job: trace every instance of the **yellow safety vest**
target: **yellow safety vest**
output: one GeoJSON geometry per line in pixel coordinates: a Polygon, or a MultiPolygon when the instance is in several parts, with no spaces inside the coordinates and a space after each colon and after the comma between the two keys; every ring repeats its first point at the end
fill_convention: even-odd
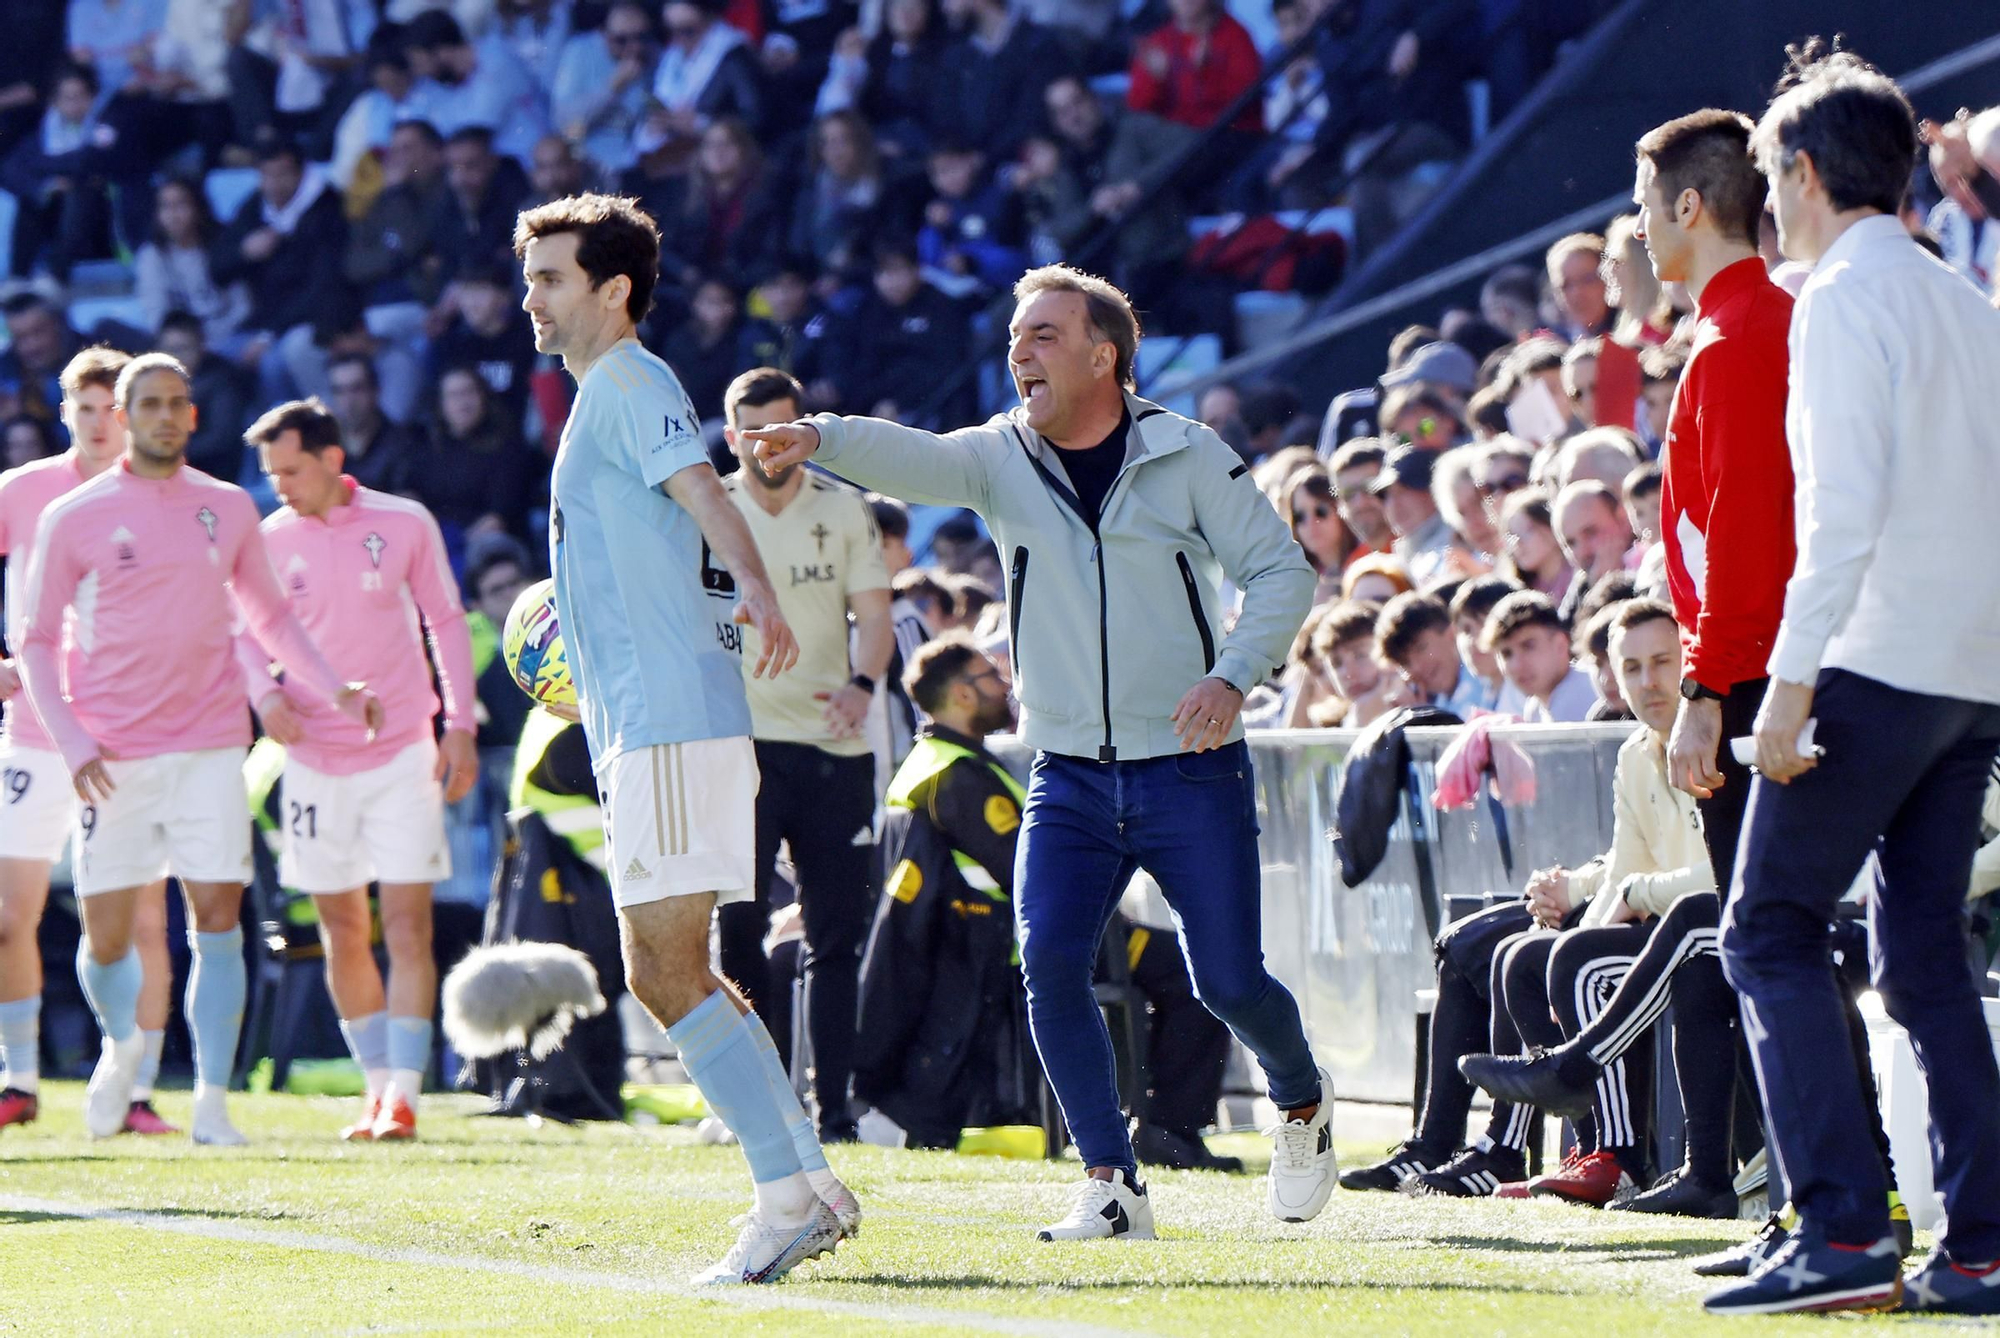
{"type": "MultiPolygon", "coordinates": [[[[927,735],[917,739],[892,779],[885,796],[885,804],[914,811],[925,799],[925,792],[953,765],[964,759],[984,760],[1014,799],[1017,809],[1025,804],[1026,791],[1011,773],[998,764],[963,746],[927,735]]],[[[952,853],[958,872],[968,885],[996,901],[1006,901],[1007,897],[991,874],[970,854],[954,849],[952,853]]]]}
{"type": "Polygon", "coordinates": [[[519,740],[509,792],[509,810],[527,809],[535,812],[552,832],[566,840],[577,856],[601,870],[606,866],[601,806],[594,796],[556,794],[534,785],[529,778],[552,742],[569,723],[538,706],[525,717],[519,740]]]}

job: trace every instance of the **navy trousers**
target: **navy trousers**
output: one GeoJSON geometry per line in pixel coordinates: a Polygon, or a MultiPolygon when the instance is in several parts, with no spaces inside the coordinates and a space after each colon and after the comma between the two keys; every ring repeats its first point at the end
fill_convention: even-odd
{"type": "Polygon", "coordinates": [[[1743,1023],[1759,1078],[1771,1148],[1799,1211],[1840,1243],[1872,1242],[1888,1233],[1885,1167],[1872,1142],[1863,1082],[1847,1034],[1827,931],[1837,904],[1874,850],[1880,871],[1869,897],[1872,979],[1892,1017],[1908,1031],[1928,1082],[1935,1182],[1943,1194],[1949,1223],[1942,1241],[1952,1257],[1965,1263],[2000,1258],[2000,1076],[1966,952],[1966,896],[1986,779],[2000,745],[2000,706],[1907,692],[1837,668],[1820,674],[1813,709],[1825,755],[1816,767],[1785,786],[1756,781],[1720,940],[1726,973],[1742,999],[1743,1023]]]}
{"type": "Polygon", "coordinates": [[[1261,944],[1261,870],[1249,749],[1241,741],[1209,752],[1105,763],[1043,752],[1033,764],[1016,859],[1017,923],[1033,1038],[1084,1166],[1137,1169],[1118,1095],[1109,1035],[1092,988],[1098,944],[1133,873],[1142,867],[1156,880],[1178,924],[1182,948],[1197,996],[1255,1055],[1267,1074],[1270,1098],[1283,1110],[1308,1105],[1320,1098],[1317,1071],[1293,996],[1265,968],[1261,944]]]}

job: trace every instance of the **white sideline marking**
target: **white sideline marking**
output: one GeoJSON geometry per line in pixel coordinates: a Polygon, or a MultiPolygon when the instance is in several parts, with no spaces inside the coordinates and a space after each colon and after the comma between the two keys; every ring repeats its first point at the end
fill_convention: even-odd
{"type": "Polygon", "coordinates": [[[658,1278],[414,1248],[380,1246],[350,1238],[280,1229],[266,1230],[215,1219],[167,1216],[138,1210],[115,1209],[16,1195],[0,1195],[0,1211],[33,1212],[226,1242],[319,1252],[394,1264],[484,1273],[555,1285],[594,1288],[732,1305],[751,1310],[795,1310],[884,1322],[948,1326],[1032,1338],[1139,1338],[1133,1331],[1061,1321],[1047,1321],[948,1308],[866,1303],[808,1296],[768,1287],[708,1288],[658,1278]]]}

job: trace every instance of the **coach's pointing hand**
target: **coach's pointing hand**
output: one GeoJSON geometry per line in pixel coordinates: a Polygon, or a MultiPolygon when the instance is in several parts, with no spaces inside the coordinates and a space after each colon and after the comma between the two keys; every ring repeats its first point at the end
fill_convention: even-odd
{"type": "Polygon", "coordinates": [[[798,660],[799,650],[796,638],[781,612],[773,588],[766,582],[738,578],[741,597],[733,618],[734,623],[753,626],[759,634],[760,653],[752,676],[774,678],[791,668],[798,660]]]}
{"type": "Polygon", "coordinates": [[[755,457],[759,465],[767,474],[774,475],[786,468],[807,461],[820,446],[820,433],[812,423],[799,422],[762,428],[741,430],[739,436],[754,442],[755,457]]]}

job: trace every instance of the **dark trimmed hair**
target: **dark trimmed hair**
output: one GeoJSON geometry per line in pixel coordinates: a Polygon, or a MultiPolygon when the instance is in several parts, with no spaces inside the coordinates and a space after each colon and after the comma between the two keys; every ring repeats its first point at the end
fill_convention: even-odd
{"type": "Polygon", "coordinates": [[[732,428],[736,426],[741,408],[760,408],[788,398],[803,411],[804,391],[797,379],[787,372],[773,367],[759,367],[741,373],[731,381],[724,395],[725,419],[732,428]]]}
{"type": "Polygon", "coordinates": [[[1608,573],[1591,586],[1580,599],[1574,614],[1574,625],[1582,627],[1608,608],[1613,608],[1637,596],[1637,584],[1635,576],[1630,572],[1619,570],[1608,573]]]}
{"type": "Polygon", "coordinates": [[[1600,609],[1587,620],[1579,619],[1580,630],[1576,635],[1576,639],[1590,659],[1601,662],[1608,660],[1610,640],[1614,624],[1628,600],[1608,605],[1600,609]]]}
{"type": "Polygon", "coordinates": [[[122,409],[129,408],[132,389],[140,378],[157,371],[167,371],[176,374],[191,391],[192,385],[191,374],[180,360],[162,352],[150,352],[130,359],[124,364],[118,374],[114,390],[117,406],[122,409]]]}
{"type": "Polygon", "coordinates": [[[1519,584],[1502,575],[1489,574],[1462,583],[1449,602],[1449,612],[1454,625],[1463,617],[1474,616],[1483,623],[1494,607],[1509,595],[1521,589],[1519,584]]]}
{"type": "Polygon", "coordinates": [[[1660,494],[1663,489],[1663,470],[1657,461],[1648,461],[1634,468],[1623,480],[1622,491],[1626,500],[1660,494]]]}
{"type": "Polygon", "coordinates": [[[1400,666],[1419,636],[1433,628],[1451,633],[1452,619],[1447,605],[1434,596],[1416,591],[1407,591],[1396,596],[1382,609],[1376,624],[1376,638],[1381,655],[1400,666]]]}
{"type": "Polygon", "coordinates": [[[339,423],[324,403],[317,396],[283,403],[265,412],[245,432],[245,441],[258,448],[271,447],[284,432],[297,431],[301,450],[317,457],[329,448],[342,446],[339,423]]]}
{"type": "Polygon", "coordinates": [[[74,355],[64,367],[59,377],[63,398],[72,398],[86,388],[95,386],[116,392],[121,371],[132,360],[129,355],[120,350],[101,344],[85,348],[74,355]]]}
{"type": "Polygon", "coordinates": [[[1351,642],[1374,639],[1376,626],[1382,612],[1381,606],[1366,601],[1343,601],[1331,605],[1311,640],[1314,654],[1329,658],[1334,650],[1351,642]]]}
{"type": "Polygon", "coordinates": [[[1816,38],[1787,47],[1788,67],[1773,99],[1749,140],[1749,150],[1763,173],[1789,170],[1800,153],[1808,154],[1835,210],[1870,208],[1896,215],[1915,165],[1918,143],[1914,113],[1905,95],[1893,80],[1853,53],[1831,48],[1816,38]]]}
{"type": "Polygon", "coordinates": [[[1708,108],[1673,119],[1653,129],[1636,143],[1636,158],[1652,166],[1661,195],[1670,209],[1683,191],[1691,189],[1699,194],[1705,207],[1714,215],[1719,233],[1754,246],[1769,187],[1748,153],[1755,123],[1740,112],[1708,108]]]}
{"type": "Polygon", "coordinates": [[[1135,387],[1133,368],[1142,334],[1141,322],[1126,294],[1108,281],[1059,262],[1029,270],[1014,285],[1013,296],[1017,305],[1045,291],[1074,292],[1084,296],[1087,320],[1092,333],[1101,340],[1112,343],[1116,351],[1114,375],[1119,384],[1129,390],[1135,387]]]}
{"type": "Polygon", "coordinates": [[[1329,472],[1335,476],[1350,469],[1368,465],[1380,467],[1386,462],[1387,451],[1379,438],[1369,437],[1352,438],[1338,448],[1328,463],[1329,472]]]}
{"type": "Polygon", "coordinates": [[[945,615],[956,617],[957,602],[954,592],[931,568],[912,566],[897,574],[890,582],[894,597],[933,601],[945,615]]]}
{"type": "Polygon", "coordinates": [[[1498,603],[1489,615],[1482,633],[1481,649],[1494,650],[1507,638],[1519,632],[1536,627],[1544,627],[1568,637],[1570,633],[1555,606],[1544,594],[1530,590],[1520,590],[1509,594],[1498,603]]]}
{"type": "Polygon", "coordinates": [[[588,193],[559,199],[521,213],[514,232],[514,255],[524,261],[529,242],[573,232],[578,238],[576,259],[594,291],[616,276],[625,275],[632,285],[625,309],[635,325],[649,312],[659,273],[660,237],[658,226],[634,199],[596,193],[588,193]]]}
{"type": "Polygon", "coordinates": [[[870,492],[867,497],[878,533],[885,538],[907,539],[910,529],[910,515],[907,506],[897,499],[870,492]]]}
{"type": "Polygon", "coordinates": [[[986,609],[999,601],[999,596],[986,582],[968,573],[946,573],[941,582],[951,591],[954,617],[961,622],[972,622],[986,609]]]}
{"type": "Polygon", "coordinates": [[[1622,632],[1654,620],[1664,620],[1674,624],[1678,628],[1678,621],[1670,605],[1656,598],[1645,597],[1629,599],[1617,606],[1612,622],[1612,630],[1622,632]]]}
{"type": "Polygon", "coordinates": [[[904,686],[914,703],[927,714],[933,714],[943,706],[950,686],[976,662],[985,658],[970,636],[962,630],[952,630],[928,641],[913,654],[904,676],[904,686]]]}

